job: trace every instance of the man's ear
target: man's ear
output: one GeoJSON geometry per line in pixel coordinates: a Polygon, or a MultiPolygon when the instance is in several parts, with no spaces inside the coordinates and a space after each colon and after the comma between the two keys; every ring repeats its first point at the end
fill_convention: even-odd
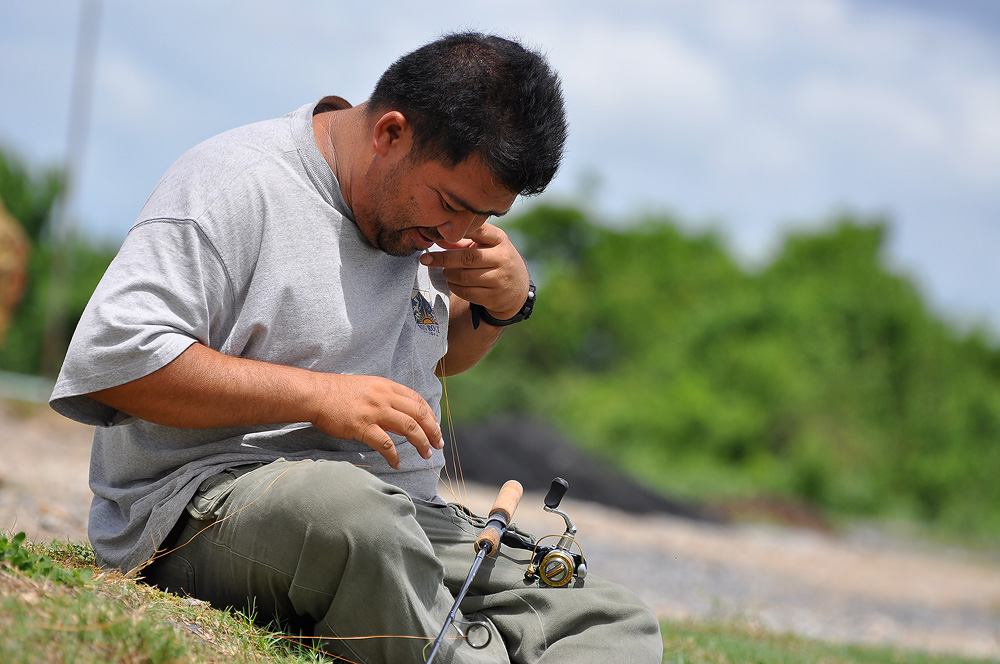
{"type": "Polygon", "coordinates": [[[375,123],[372,134],[372,146],[375,153],[383,157],[388,157],[394,153],[402,156],[409,152],[412,145],[412,129],[404,115],[398,111],[390,111],[383,114],[375,123]]]}

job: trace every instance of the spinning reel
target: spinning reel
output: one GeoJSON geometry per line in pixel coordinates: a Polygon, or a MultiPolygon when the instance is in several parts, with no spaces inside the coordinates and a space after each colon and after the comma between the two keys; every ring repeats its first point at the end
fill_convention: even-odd
{"type": "Polygon", "coordinates": [[[532,549],[532,559],[525,572],[525,578],[539,580],[550,587],[562,587],[567,585],[574,577],[581,580],[585,578],[587,573],[587,566],[581,550],[574,538],[578,530],[567,514],[557,508],[569,487],[568,481],[557,476],[552,482],[549,490],[544,499],[544,510],[556,514],[563,518],[566,528],[562,535],[549,535],[539,538],[533,546],[520,540],[515,546],[532,549]],[[543,546],[542,541],[558,537],[557,543],[543,546]],[[579,553],[572,553],[574,544],[579,553]]]}

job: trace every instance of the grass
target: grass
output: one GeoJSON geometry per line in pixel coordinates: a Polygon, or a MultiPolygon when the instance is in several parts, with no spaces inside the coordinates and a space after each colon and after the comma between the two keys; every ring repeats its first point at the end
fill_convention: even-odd
{"type": "Polygon", "coordinates": [[[202,602],[164,593],[118,573],[96,570],[92,551],[86,545],[54,543],[42,548],[18,538],[0,537],[0,660],[6,664],[41,664],[71,662],[82,664],[134,663],[155,664],[275,662],[281,664],[305,664],[325,661],[316,652],[278,633],[255,626],[251,617],[237,612],[218,611],[202,602]]]}
{"type": "MultiPolygon", "coordinates": [[[[306,664],[327,661],[314,650],[277,632],[257,627],[251,617],[237,612],[219,611],[199,601],[166,594],[119,574],[96,569],[92,550],[87,545],[55,542],[45,546],[30,543],[21,536],[0,536],[0,662],[7,664],[42,664],[70,662],[82,664],[157,664],[274,662],[280,664],[306,664]]],[[[833,644],[771,633],[746,622],[663,622],[664,664],[816,663],[821,664],[926,664],[967,663],[975,660],[894,650],[833,644]]]]}
{"type": "Polygon", "coordinates": [[[884,664],[967,664],[987,661],[944,655],[934,655],[898,649],[836,644],[802,638],[791,635],[772,633],[745,621],[699,623],[683,621],[662,624],[664,644],[664,664],[884,664]]]}

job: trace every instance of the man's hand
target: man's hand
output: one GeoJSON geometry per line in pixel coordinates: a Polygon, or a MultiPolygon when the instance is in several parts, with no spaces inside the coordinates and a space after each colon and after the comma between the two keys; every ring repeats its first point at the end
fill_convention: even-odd
{"type": "Polygon", "coordinates": [[[161,425],[184,428],[208,428],[302,422],[311,422],[318,429],[338,438],[358,440],[381,454],[393,468],[400,469],[399,454],[387,431],[405,436],[425,460],[432,455],[431,447],[443,448],[442,434],[432,409],[418,393],[407,387],[385,378],[324,373],[224,355],[196,342],[169,364],[148,375],[121,385],[92,393],[91,397],[124,413],[161,425]]]}
{"type": "Polygon", "coordinates": [[[501,320],[512,317],[518,313],[527,299],[530,281],[528,271],[523,259],[503,231],[492,224],[485,223],[458,243],[437,242],[445,251],[424,253],[420,260],[424,265],[443,268],[443,273],[452,293],[449,319],[448,352],[439,365],[437,372],[439,376],[454,375],[470,368],[486,355],[500,337],[504,329],[485,324],[473,327],[469,303],[483,305],[490,315],[501,320]]]}
{"type": "Polygon", "coordinates": [[[433,411],[423,398],[414,390],[388,379],[378,377],[331,374],[321,374],[322,392],[318,394],[319,400],[314,408],[317,414],[311,421],[317,428],[337,438],[358,440],[381,454],[393,468],[400,469],[399,456],[394,443],[387,432],[404,436],[417,450],[424,459],[430,459],[433,447],[439,449],[443,446],[443,438],[433,411]]]}
{"type": "Polygon", "coordinates": [[[504,231],[492,224],[485,223],[466,238],[455,244],[440,241],[436,243],[446,251],[425,253],[420,259],[424,265],[444,268],[443,273],[452,293],[469,302],[483,305],[494,318],[505,319],[514,316],[521,308],[527,299],[529,284],[528,270],[522,258],[504,231]]]}

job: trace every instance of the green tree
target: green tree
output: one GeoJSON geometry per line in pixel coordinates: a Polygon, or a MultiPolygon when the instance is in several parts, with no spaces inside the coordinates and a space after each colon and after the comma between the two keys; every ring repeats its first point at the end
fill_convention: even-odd
{"type": "MultiPolygon", "coordinates": [[[[0,195],[11,214],[22,224],[31,242],[27,286],[0,350],[0,370],[36,375],[42,372],[43,360],[43,345],[54,261],[59,254],[51,232],[52,211],[61,190],[61,180],[55,169],[35,171],[11,151],[0,150],[0,195]]],[[[67,292],[64,338],[69,339],[93,291],[114,255],[114,250],[80,237],[73,237],[61,259],[68,263],[67,292]]]]}
{"type": "Polygon", "coordinates": [[[57,170],[49,169],[39,172],[31,171],[22,160],[11,152],[0,149],[0,196],[8,210],[22,225],[33,244],[39,243],[47,226],[52,208],[61,189],[61,179],[57,170]]]}

